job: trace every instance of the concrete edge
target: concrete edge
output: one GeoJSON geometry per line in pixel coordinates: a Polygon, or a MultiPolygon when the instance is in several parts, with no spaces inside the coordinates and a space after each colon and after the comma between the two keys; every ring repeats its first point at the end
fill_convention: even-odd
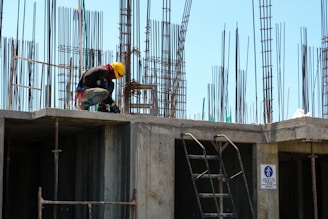
{"type": "Polygon", "coordinates": [[[32,114],[29,112],[16,111],[10,110],[0,110],[0,117],[4,118],[13,119],[20,119],[31,120],[32,118],[32,114]]]}

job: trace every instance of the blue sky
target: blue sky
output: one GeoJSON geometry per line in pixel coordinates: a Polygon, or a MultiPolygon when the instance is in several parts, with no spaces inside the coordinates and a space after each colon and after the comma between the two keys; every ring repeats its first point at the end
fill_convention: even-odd
{"type": "MultiPolygon", "coordinates": [[[[235,0],[213,0],[199,1],[193,0],[185,45],[187,88],[187,117],[192,119],[201,117],[203,97],[207,106],[207,85],[212,82],[212,66],[221,64],[221,34],[225,27],[226,32],[230,34],[230,74],[234,75],[234,52],[235,30],[238,25],[240,41],[240,53],[241,65],[246,67],[247,44],[248,38],[250,42],[248,56],[247,100],[248,105],[255,105],[255,88],[253,40],[252,0],[239,1],[235,0]]],[[[285,96],[287,96],[288,87],[290,87],[290,92],[288,108],[288,120],[299,107],[298,92],[298,45],[301,41],[300,36],[300,27],[306,27],[308,34],[308,46],[318,48],[321,44],[321,26],[320,7],[321,1],[291,0],[277,0],[272,2],[272,27],[280,23],[285,23],[285,64],[285,96]]],[[[118,28],[119,18],[119,1],[97,0],[85,0],[86,10],[104,11],[104,50],[115,50],[118,40],[119,32],[118,28]]],[[[17,11],[18,0],[9,1],[4,0],[2,37],[16,37],[17,11]]],[[[255,8],[255,27],[257,55],[257,79],[258,111],[261,115],[262,85],[262,81],[259,21],[259,1],[254,0],[255,8]]],[[[182,19],[184,4],[182,0],[177,1],[171,0],[172,18],[170,22],[180,24],[182,19]]],[[[273,59],[273,98],[274,112],[273,121],[278,121],[277,107],[276,63],[273,59]]],[[[152,1],[151,18],[161,20],[162,6],[162,1],[152,1]]],[[[44,0],[37,0],[37,24],[43,29],[44,0]]],[[[27,6],[25,25],[32,24],[33,2],[29,0],[25,2],[27,6]]],[[[79,0],[57,0],[57,6],[63,6],[77,8],[79,0]]],[[[229,79],[229,102],[234,103],[234,84],[233,79],[229,79]]],[[[145,8],[146,0],[140,0],[142,7],[141,16],[141,22],[144,23],[146,19],[146,13],[145,8]]],[[[32,39],[31,28],[25,28],[25,39],[32,39]]],[[[275,28],[272,32],[273,40],[273,57],[275,57],[275,28]]],[[[43,33],[36,36],[36,40],[43,45],[43,33]]],[[[20,5],[24,5],[24,0],[20,0],[20,5]]],[[[21,7],[21,19],[23,12],[21,7]]],[[[141,28],[145,27],[141,23],[141,28]]],[[[287,102],[284,107],[287,108],[287,102]]]]}

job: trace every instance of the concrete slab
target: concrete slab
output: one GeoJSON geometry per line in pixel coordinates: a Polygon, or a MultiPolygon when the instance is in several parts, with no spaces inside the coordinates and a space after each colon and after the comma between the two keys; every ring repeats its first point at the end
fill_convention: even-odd
{"type": "Polygon", "coordinates": [[[303,117],[301,118],[293,119],[266,125],[262,125],[263,129],[262,131],[263,133],[264,143],[282,142],[307,139],[320,140],[324,141],[328,140],[328,120],[324,119],[309,117],[303,117]]]}

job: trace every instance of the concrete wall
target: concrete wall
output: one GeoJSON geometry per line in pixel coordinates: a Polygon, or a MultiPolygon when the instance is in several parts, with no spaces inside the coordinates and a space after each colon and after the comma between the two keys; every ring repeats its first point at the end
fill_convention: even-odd
{"type": "MultiPolygon", "coordinates": [[[[60,154],[59,197],[71,200],[86,200],[127,202],[132,201],[136,190],[137,205],[136,209],[126,206],[106,206],[94,208],[96,218],[131,218],[135,217],[145,219],[174,219],[175,201],[175,148],[177,141],[181,142],[181,133],[192,133],[197,139],[208,142],[213,141],[216,134],[225,134],[235,143],[246,144],[252,151],[251,156],[247,157],[249,162],[253,158],[251,184],[255,213],[258,218],[276,218],[279,213],[279,188],[270,190],[260,188],[261,175],[260,164],[270,164],[276,166],[276,177],[279,182],[279,152],[309,153],[309,144],[301,141],[305,140],[319,140],[314,146],[314,152],[320,154],[328,154],[328,121],[314,118],[303,118],[266,125],[247,125],[161,118],[145,116],[129,115],[118,115],[94,112],[84,112],[49,109],[29,113],[7,111],[0,111],[0,174],[3,180],[4,156],[5,140],[11,138],[29,142],[29,147],[39,154],[36,161],[29,164],[31,169],[41,166],[39,173],[32,173],[41,178],[39,184],[44,188],[45,198],[51,199],[53,187],[53,155],[51,151],[54,146],[54,119],[59,117],[59,145],[62,150],[60,154]],[[11,137],[5,136],[6,129],[5,122],[15,131],[11,137]]],[[[62,218],[86,218],[86,206],[75,208],[71,207],[59,208],[62,218]]],[[[322,183],[327,183],[327,173],[321,169],[322,183]]],[[[25,147],[23,143],[14,143],[13,147],[25,147]]],[[[323,195],[328,193],[327,188],[322,188],[323,195]]],[[[326,161],[322,160],[322,167],[327,167],[326,161]]],[[[327,204],[327,197],[320,204],[327,204]]],[[[4,198],[1,185],[0,192],[4,198]]],[[[19,167],[18,160],[15,167],[19,167]]],[[[17,183],[23,185],[18,179],[17,183]]],[[[30,173],[26,172],[25,177],[30,173]]]]}
{"type": "Polygon", "coordinates": [[[155,218],[168,219],[174,218],[174,145],[175,137],[177,130],[168,125],[148,124],[136,123],[132,125],[131,141],[132,149],[131,157],[132,163],[131,169],[132,179],[132,188],[136,188],[137,192],[137,206],[138,218],[151,219],[155,218]]]}
{"type": "Polygon", "coordinates": [[[279,182],[278,176],[279,176],[278,150],[278,146],[275,144],[257,144],[255,148],[256,152],[256,157],[255,155],[256,160],[257,182],[257,208],[255,208],[257,213],[257,218],[262,219],[275,219],[279,217],[279,186],[278,182],[279,182]],[[261,164],[274,165],[276,166],[276,170],[277,188],[275,189],[261,189],[261,175],[264,175],[261,171],[261,164]]]}
{"type": "MultiPolygon", "coordinates": [[[[130,146],[130,129],[129,125],[106,125],[104,131],[104,141],[105,145],[104,152],[102,159],[104,159],[103,177],[104,193],[104,201],[115,202],[131,202],[133,198],[133,187],[130,186],[131,182],[130,177],[132,167],[132,163],[130,160],[131,155],[130,154],[131,147],[130,146]]],[[[130,218],[129,215],[133,215],[135,212],[130,207],[122,206],[120,207],[115,205],[113,206],[106,206],[105,209],[103,218],[130,218]]]]}

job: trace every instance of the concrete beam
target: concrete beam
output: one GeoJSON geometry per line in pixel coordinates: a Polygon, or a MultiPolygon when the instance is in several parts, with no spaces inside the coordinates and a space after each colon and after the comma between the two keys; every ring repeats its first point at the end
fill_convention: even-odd
{"type": "Polygon", "coordinates": [[[289,142],[279,143],[279,152],[285,152],[298,153],[302,153],[311,154],[311,143],[312,145],[314,154],[328,154],[328,142],[312,142],[314,143],[308,142],[304,142],[300,140],[299,141],[295,141],[289,142]]]}
{"type": "Polygon", "coordinates": [[[324,141],[322,140],[328,140],[328,121],[323,119],[308,117],[302,117],[304,118],[299,118],[280,122],[271,124],[263,125],[262,128],[263,138],[265,143],[283,142],[290,141],[309,139],[324,141]]]}

